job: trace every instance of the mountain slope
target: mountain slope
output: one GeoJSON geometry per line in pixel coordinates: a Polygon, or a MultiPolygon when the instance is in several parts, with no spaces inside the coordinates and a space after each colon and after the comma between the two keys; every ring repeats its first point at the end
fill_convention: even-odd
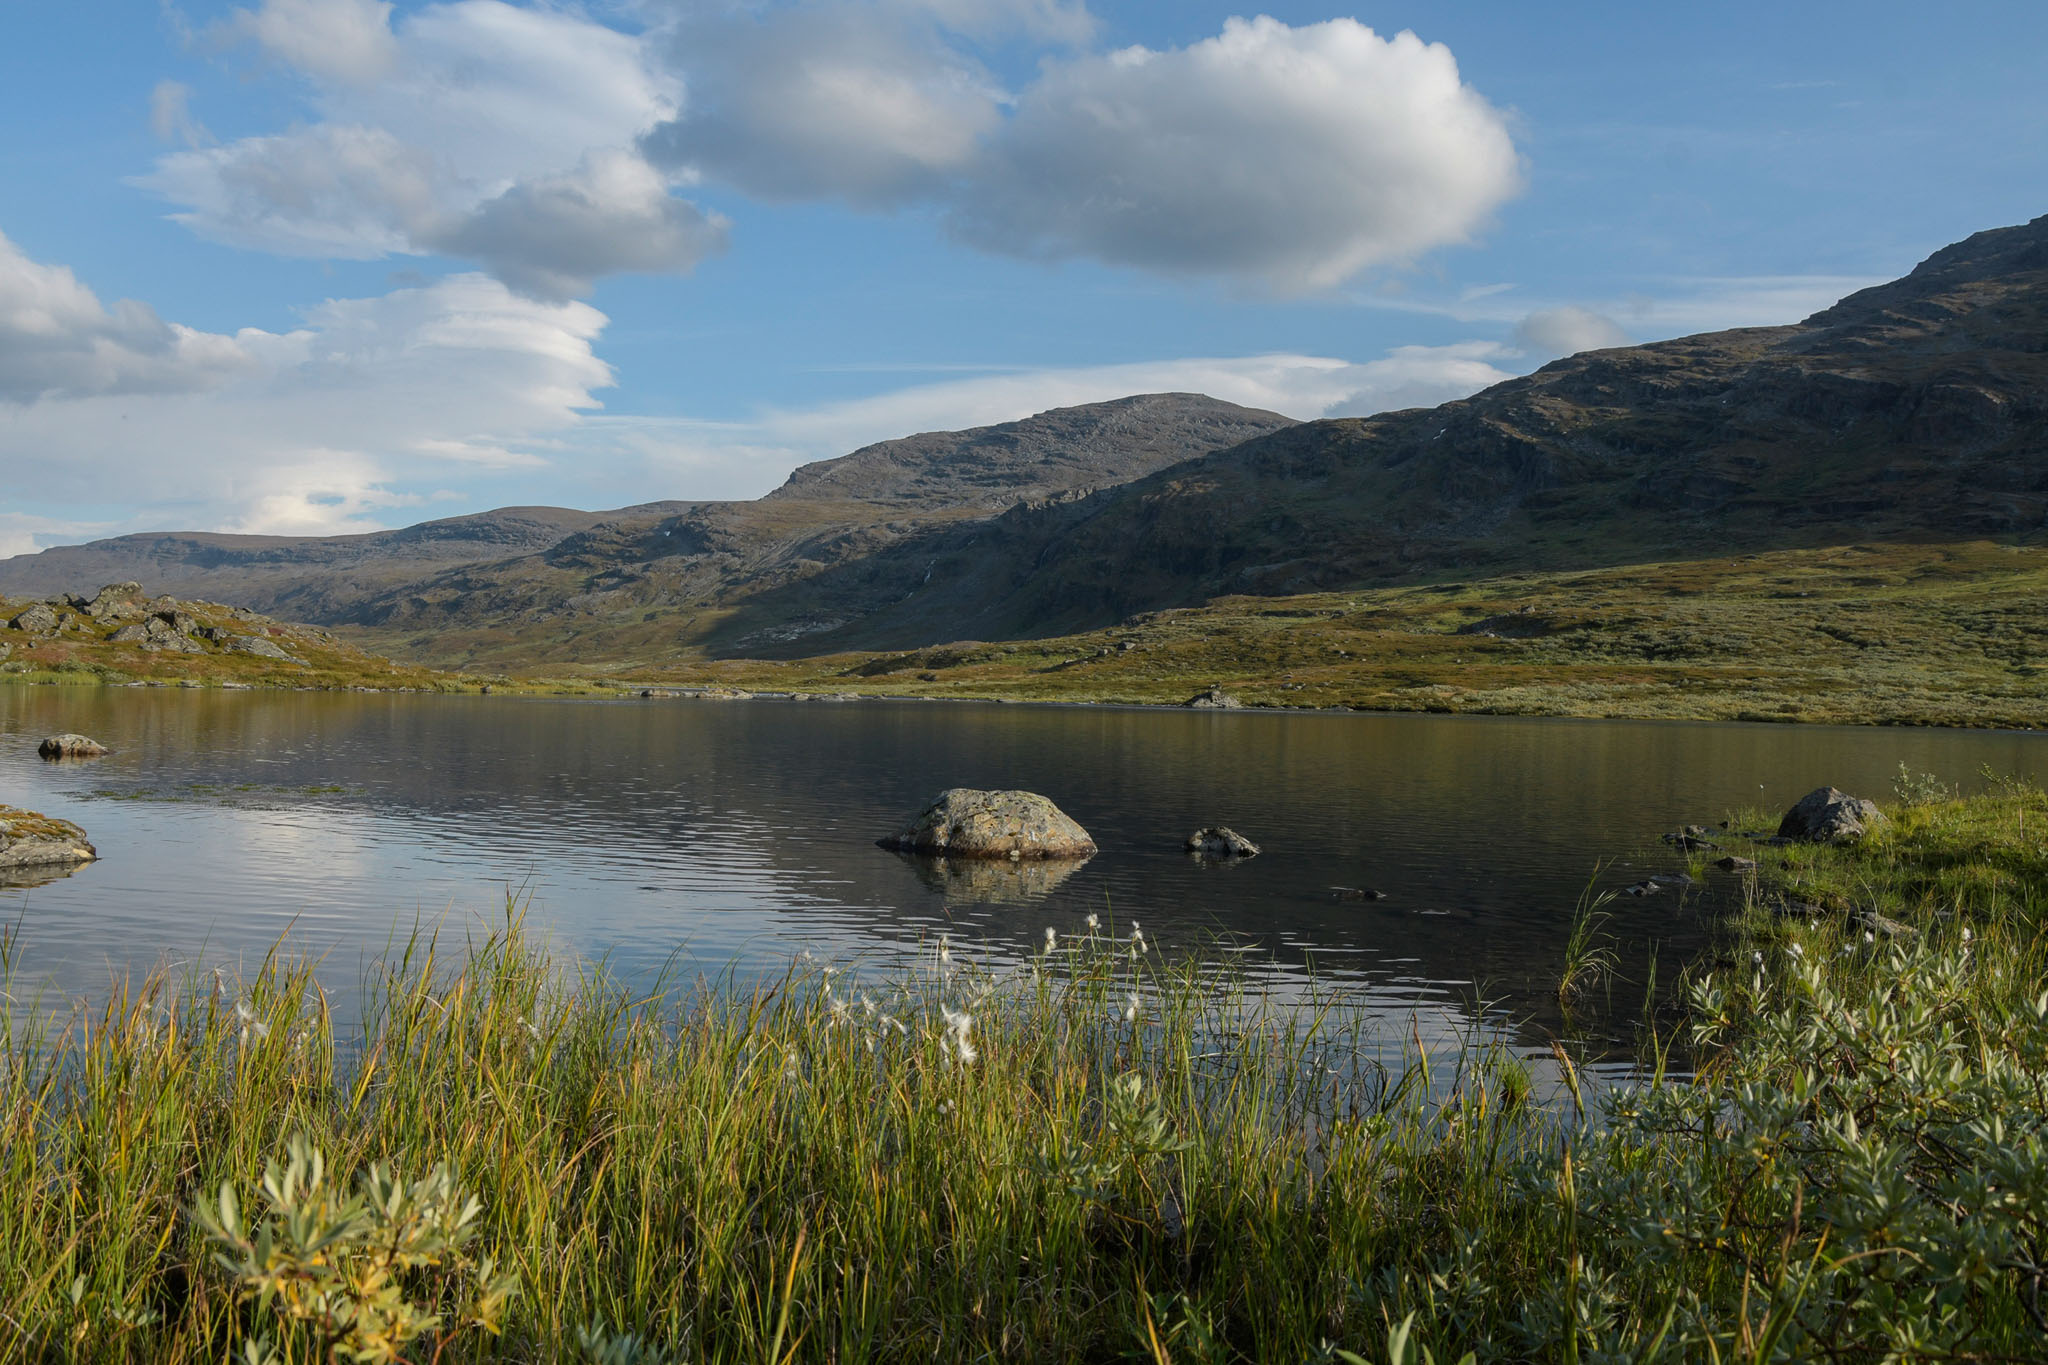
{"type": "Polygon", "coordinates": [[[315,623],[367,625],[398,632],[515,632],[499,641],[512,656],[535,647],[548,659],[589,653],[593,627],[636,645],[651,613],[721,609],[725,599],[792,583],[837,563],[869,556],[933,526],[992,515],[1022,502],[1075,497],[1286,426],[1293,419],[1196,395],[1155,393],[1047,412],[1028,419],[960,432],[919,434],[802,467],[774,492],[755,502],[663,502],[599,514],[555,508],[513,508],[355,537],[295,538],[186,533],[132,535],[0,561],[0,591],[41,595],[132,578],[154,592],[174,589],[315,623]]]}
{"type": "Polygon", "coordinates": [[[1861,292],[1797,325],[1739,330],[1579,355],[1437,409],[1305,423],[1067,504],[1020,508],[978,526],[933,530],[867,559],[763,595],[721,626],[729,652],[777,620],[845,621],[802,642],[805,651],[1041,636],[1230,593],[1272,594],[1518,568],[1551,569],[1863,540],[2038,540],[2048,533],[2048,217],[1981,234],[1938,253],[1904,279],[1861,292]]]}

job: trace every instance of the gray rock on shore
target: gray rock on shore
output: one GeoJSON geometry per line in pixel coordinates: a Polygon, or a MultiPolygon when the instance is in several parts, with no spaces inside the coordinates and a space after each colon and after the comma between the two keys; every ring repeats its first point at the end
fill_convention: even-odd
{"type": "Polygon", "coordinates": [[[1257,856],[1262,848],[1252,840],[1228,827],[1218,826],[1201,829],[1189,836],[1184,845],[1187,852],[1208,857],[1245,858],[1257,856]]]}
{"type": "Polygon", "coordinates": [[[1873,802],[1850,796],[1832,787],[1822,787],[1806,795],[1785,814],[1777,831],[1777,838],[1808,842],[1844,843],[1860,839],[1870,830],[1883,823],[1885,818],[1873,802]]]}
{"type": "Polygon", "coordinates": [[[1219,685],[1214,685],[1204,691],[1187,700],[1182,706],[1194,709],[1241,709],[1243,704],[1219,685]]]}
{"type": "Polygon", "coordinates": [[[228,637],[224,648],[229,652],[238,653],[291,662],[299,662],[293,656],[269,639],[261,636],[236,635],[228,637]]]}
{"type": "Polygon", "coordinates": [[[941,792],[901,833],[878,841],[881,847],[904,852],[957,858],[1010,859],[1087,858],[1098,848],[1086,831],[1043,795],[1021,791],[988,791],[958,788],[941,792]]]}
{"type": "Polygon", "coordinates": [[[106,746],[88,737],[74,733],[67,733],[44,738],[38,747],[38,754],[46,759],[85,758],[102,756],[109,752],[106,746]]]}

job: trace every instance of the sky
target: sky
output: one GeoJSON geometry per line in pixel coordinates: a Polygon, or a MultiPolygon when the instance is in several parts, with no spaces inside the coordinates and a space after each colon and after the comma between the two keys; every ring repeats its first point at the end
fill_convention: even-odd
{"type": "Polygon", "coordinates": [[[603,509],[662,499],[757,497],[799,464],[914,431],[963,428],[1142,391],[1193,390],[1307,419],[1442,402],[1585,348],[1796,320],[1965,236],[2048,212],[2048,4],[1634,3],[1120,3],[1116,0],[451,0],[112,0],[60,5],[0,0],[0,556],[142,529],[334,535],[525,503],[603,509]]]}

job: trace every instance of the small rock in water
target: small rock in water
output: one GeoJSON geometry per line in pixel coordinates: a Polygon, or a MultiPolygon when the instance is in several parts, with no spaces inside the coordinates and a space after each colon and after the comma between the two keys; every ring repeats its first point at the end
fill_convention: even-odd
{"type": "Polygon", "coordinates": [[[1719,847],[1705,836],[1705,831],[1696,826],[1688,826],[1684,832],[1670,833],[1661,836],[1663,842],[1673,845],[1685,851],[1700,849],[1715,849],[1719,847]]]}
{"type": "Polygon", "coordinates": [[[73,733],[67,733],[48,737],[41,741],[38,750],[39,756],[50,760],[72,758],[98,757],[110,752],[105,746],[88,737],[73,733]]]}
{"type": "Polygon", "coordinates": [[[1659,885],[1689,887],[1696,884],[1693,878],[1686,874],[1653,874],[1648,880],[1659,885]]]}
{"type": "Polygon", "coordinates": [[[1635,883],[1623,888],[1623,894],[1635,897],[1640,897],[1659,893],[1664,888],[1655,881],[1647,880],[1635,883]]]}
{"type": "Polygon", "coordinates": [[[1744,857],[1729,855],[1716,860],[1715,866],[1726,871],[1754,871],[1758,866],[1756,860],[1744,857]]]}
{"type": "Polygon", "coordinates": [[[1386,899],[1388,893],[1374,889],[1333,886],[1331,890],[1335,899],[1347,901],[1376,901],[1386,899]]]}
{"type": "Polygon", "coordinates": [[[1023,791],[991,791],[957,788],[940,793],[901,833],[878,841],[882,847],[905,852],[966,858],[1086,858],[1098,850],[1089,834],[1045,796],[1023,791]]]}
{"type": "Polygon", "coordinates": [[[1185,843],[1186,852],[1214,857],[1243,858],[1257,856],[1261,851],[1260,845],[1228,827],[1219,826],[1204,828],[1189,836],[1185,843]]]}

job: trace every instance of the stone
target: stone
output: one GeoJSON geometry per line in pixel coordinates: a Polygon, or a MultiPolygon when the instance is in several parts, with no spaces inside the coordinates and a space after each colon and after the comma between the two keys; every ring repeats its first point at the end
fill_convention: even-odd
{"type": "Polygon", "coordinates": [[[120,613],[122,608],[129,606],[142,596],[142,589],[139,583],[129,581],[104,585],[92,599],[77,602],[84,612],[96,620],[120,613]]]}
{"type": "Polygon", "coordinates": [[[1884,823],[1885,818],[1873,802],[1850,796],[1832,787],[1822,787],[1804,797],[1785,814],[1776,833],[1778,838],[1796,841],[1835,843],[1850,842],[1861,838],[1872,829],[1884,823]]]}
{"type": "Polygon", "coordinates": [[[161,652],[202,653],[206,652],[204,646],[192,639],[181,634],[169,633],[145,640],[140,646],[144,651],[161,652]]]}
{"type": "Polygon", "coordinates": [[[1633,897],[1641,897],[1660,893],[1664,889],[1660,883],[1649,880],[1644,880],[1630,885],[1623,888],[1622,893],[1633,897]]]}
{"type": "Polygon", "coordinates": [[[38,747],[38,754],[45,759],[99,757],[110,751],[97,741],[85,736],[74,733],[66,733],[45,738],[38,747]]]}
{"type": "Polygon", "coordinates": [[[1376,901],[1386,899],[1388,893],[1376,889],[1341,886],[1330,887],[1334,899],[1345,901],[1376,901]]]}
{"type": "Polygon", "coordinates": [[[191,633],[198,638],[216,644],[221,644],[230,638],[230,633],[225,628],[210,626],[200,626],[191,633]]]}
{"type": "Polygon", "coordinates": [[[58,629],[58,618],[54,609],[48,603],[35,603],[16,615],[10,623],[13,629],[37,635],[53,633],[58,629]]]}
{"type": "Polygon", "coordinates": [[[904,852],[960,858],[1007,859],[1087,858],[1098,848],[1086,831],[1044,796],[1024,791],[991,791],[957,788],[942,792],[921,811],[901,833],[878,841],[882,847],[904,852]]]}
{"type": "Polygon", "coordinates": [[[75,824],[11,806],[0,805],[0,884],[18,884],[23,875],[54,867],[66,867],[97,859],[96,851],[82,830],[75,824]]]}
{"type": "Polygon", "coordinates": [[[1217,826],[1202,829],[1189,836],[1185,843],[1186,852],[1212,857],[1245,858],[1256,856],[1261,852],[1260,845],[1228,827],[1217,826]]]}
{"type": "Polygon", "coordinates": [[[1215,685],[1187,700],[1183,705],[1188,708],[1199,709],[1241,709],[1243,704],[1219,685],[1215,685]]]}
{"type": "Polygon", "coordinates": [[[1754,871],[1758,866],[1757,860],[1733,855],[1729,855],[1716,860],[1715,867],[1725,871],[1754,871]]]}
{"type": "Polygon", "coordinates": [[[140,643],[150,638],[148,630],[142,624],[131,624],[119,628],[108,637],[110,643],[140,643]]]}
{"type": "Polygon", "coordinates": [[[290,662],[299,662],[282,648],[268,638],[259,636],[236,635],[228,638],[224,646],[228,652],[238,653],[290,662]]]}

